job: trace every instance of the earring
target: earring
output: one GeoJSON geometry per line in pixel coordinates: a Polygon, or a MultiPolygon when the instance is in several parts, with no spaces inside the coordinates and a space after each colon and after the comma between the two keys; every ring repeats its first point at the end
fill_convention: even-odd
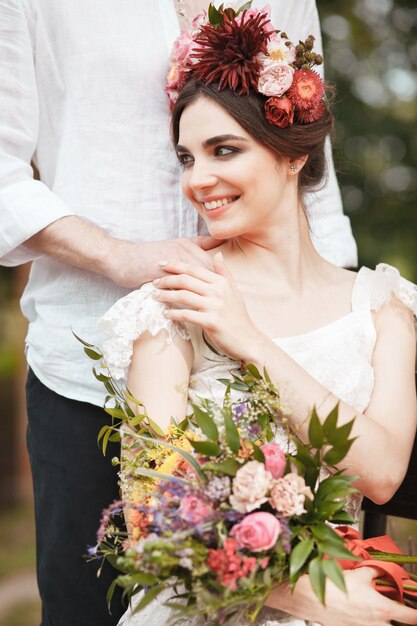
{"type": "Polygon", "coordinates": [[[298,169],[297,165],[294,164],[290,166],[291,173],[292,172],[296,172],[298,169]]]}

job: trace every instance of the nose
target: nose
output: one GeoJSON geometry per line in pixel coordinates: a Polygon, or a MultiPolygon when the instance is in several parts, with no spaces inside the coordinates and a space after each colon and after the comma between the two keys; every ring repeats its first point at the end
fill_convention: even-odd
{"type": "Polygon", "coordinates": [[[189,177],[188,184],[191,189],[195,191],[201,190],[208,187],[212,187],[217,184],[218,180],[217,176],[209,166],[205,160],[198,160],[196,159],[193,164],[192,168],[190,169],[190,173],[189,177]]]}

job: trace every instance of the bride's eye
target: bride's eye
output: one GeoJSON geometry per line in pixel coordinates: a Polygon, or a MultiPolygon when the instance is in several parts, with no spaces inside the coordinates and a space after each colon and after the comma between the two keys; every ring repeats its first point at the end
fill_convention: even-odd
{"type": "Polygon", "coordinates": [[[229,146],[217,146],[215,150],[215,156],[227,156],[233,153],[239,152],[239,150],[233,147],[229,146]]]}
{"type": "Polygon", "coordinates": [[[192,156],[189,154],[184,153],[182,154],[177,154],[178,159],[181,166],[184,167],[190,164],[193,160],[192,156]]]}

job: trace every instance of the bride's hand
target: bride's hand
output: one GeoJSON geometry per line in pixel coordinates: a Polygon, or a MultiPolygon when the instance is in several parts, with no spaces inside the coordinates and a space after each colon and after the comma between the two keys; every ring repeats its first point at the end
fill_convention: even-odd
{"type": "Polygon", "coordinates": [[[306,620],[310,620],[323,626],[389,626],[393,620],[406,624],[417,625],[417,611],[385,597],[373,588],[372,581],[379,573],[375,568],[365,567],[344,572],[347,594],[338,589],[329,579],[326,583],[326,606],[322,606],[312,590],[308,576],[302,576],[296,585],[292,594],[287,584],[273,590],[266,601],[266,605],[289,613],[306,620]]]}
{"type": "Polygon", "coordinates": [[[155,297],[158,301],[184,307],[179,309],[170,309],[166,311],[167,317],[172,320],[191,323],[203,328],[208,341],[220,352],[235,360],[251,361],[259,346],[268,339],[255,325],[249,317],[243,298],[230,272],[224,263],[222,253],[217,253],[213,258],[213,271],[183,263],[167,264],[162,267],[169,275],[153,282],[157,290],[155,297]]]}

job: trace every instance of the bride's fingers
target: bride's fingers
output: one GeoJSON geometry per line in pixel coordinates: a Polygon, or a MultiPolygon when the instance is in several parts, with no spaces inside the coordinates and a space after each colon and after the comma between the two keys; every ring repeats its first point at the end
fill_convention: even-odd
{"type": "Polygon", "coordinates": [[[170,304],[174,304],[192,308],[193,309],[199,309],[203,308],[205,300],[203,296],[185,290],[163,291],[156,290],[153,294],[153,298],[158,301],[170,304]]]}
{"type": "Polygon", "coordinates": [[[153,285],[158,289],[165,290],[169,289],[180,290],[186,290],[201,295],[208,295],[207,289],[210,289],[210,285],[206,282],[188,275],[186,274],[172,274],[153,281],[153,285]]]}
{"type": "Polygon", "coordinates": [[[214,272],[208,269],[202,267],[191,265],[185,262],[171,263],[163,261],[159,263],[159,266],[166,272],[170,274],[186,274],[193,277],[198,279],[204,282],[211,283],[215,282],[218,277],[214,272]]]}
{"type": "Polygon", "coordinates": [[[198,311],[186,309],[167,309],[164,313],[165,316],[173,321],[193,324],[207,330],[210,329],[209,316],[205,313],[198,311]]]}

